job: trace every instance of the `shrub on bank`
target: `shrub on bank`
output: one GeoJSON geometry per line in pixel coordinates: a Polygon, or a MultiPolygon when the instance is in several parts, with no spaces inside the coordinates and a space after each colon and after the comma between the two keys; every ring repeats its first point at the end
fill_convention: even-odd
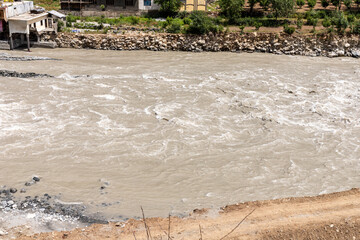
{"type": "Polygon", "coordinates": [[[343,12],[337,11],[332,19],[332,25],[334,25],[339,33],[340,33],[344,32],[349,25],[349,23],[347,19],[344,15],[343,12]]]}
{"type": "Polygon", "coordinates": [[[355,21],[353,25],[352,32],[356,34],[360,34],[360,20],[356,20],[358,21],[355,21]]]}
{"type": "Polygon", "coordinates": [[[291,35],[295,32],[295,28],[293,27],[289,27],[288,25],[284,25],[284,32],[290,35],[291,35]]]}
{"type": "Polygon", "coordinates": [[[240,18],[236,20],[236,25],[241,26],[252,26],[256,27],[256,26],[261,24],[262,27],[278,27],[282,26],[286,24],[291,24],[291,21],[287,19],[274,19],[264,18],[260,19],[254,18],[240,18]]]}
{"type": "Polygon", "coordinates": [[[216,25],[213,21],[205,12],[201,11],[193,11],[190,16],[191,22],[189,26],[186,31],[187,33],[196,34],[206,34],[210,32],[214,32],[214,33],[218,32],[222,30],[221,26],[216,25]]]}

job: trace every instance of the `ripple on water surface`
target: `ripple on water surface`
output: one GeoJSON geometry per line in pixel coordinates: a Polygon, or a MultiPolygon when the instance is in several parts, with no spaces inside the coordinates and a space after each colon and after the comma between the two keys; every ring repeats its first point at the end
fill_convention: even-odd
{"type": "Polygon", "coordinates": [[[143,206],[149,216],[179,213],[201,207],[215,207],[242,201],[290,196],[311,195],[357,187],[359,180],[359,113],[360,81],[359,60],[295,57],[260,54],[204,53],[197,54],[183,53],[122,52],[56,49],[52,50],[35,50],[32,54],[40,57],[61,58],[62,61],[0,62],[0,68],[14,71],[43,73],[58,77],[24,78],[0,78],[0,169],[7,169],[6,174],[0,174],[0,183],[17,186],[34,174],[40,175],[44,181],[27,191],[31,194],[47,192],[56,194],[61,193],[64,200],[85,202],[93,209],[114,216],[122,215],[130,216],[139,215],[139,205],[143,206]]]}

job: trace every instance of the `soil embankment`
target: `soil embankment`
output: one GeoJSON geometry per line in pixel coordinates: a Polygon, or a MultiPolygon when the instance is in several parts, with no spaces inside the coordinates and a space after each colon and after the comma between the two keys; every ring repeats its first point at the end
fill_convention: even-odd
{"type": "Polygon", "coordinates": [[[343,36],[327,34],[321,35],[292,35],[273,33],[229,33],[201,35],[165,34],[154,34],[150,33],[128,34],[117,35],[109,34],[80,34],[60,33],[56,35],[43,35],[40,41],[49,41],[56,42],[57,47],[68,48],[82,48],[106,50],[141,50],[164,51],[185,51],[200,52],[204,51],[215,52],[221,51],[240,52],[264,52],[268,53],[292,55],[313,56],[340,57],[345,56],[360,58],[360,35],[349,35],[343,36]]]}
{"type": "Polygon", "coordinates": [[[353,189],[348,191],[311,197],[289,198],[275,200],[248,202],[225,207],[218,213],[211,210],[196,210],[187,218],[170,218],[170,232],[169,230],[169,218],[150,218],[145,220],[152,238],[149,238],[142,220],[130,220],[124,223],[96,224],[84,229],[76,229],[72,231],[44,233],[29,237],[19,234],[17,239],[144,239],[170,239],[168,235],[169,231],[171,239],[358,239],[360,235],[360,189],[353,189]]]}

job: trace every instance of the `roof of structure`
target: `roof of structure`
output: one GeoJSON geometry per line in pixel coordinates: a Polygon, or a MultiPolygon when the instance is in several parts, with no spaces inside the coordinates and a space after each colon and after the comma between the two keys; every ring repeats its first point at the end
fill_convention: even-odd
{"type": "Polygon", "coordinates": [[[8,20],[15,21],[31,21],[36,19],[40,17],[46,16],[48,15],[47,11],[46,13],[37,14],[27,13],[12,17],[8,18],[8,20]]]}
{"type": "Polygon", "coordinates": [[[52,11],[48,11],[48,13],[55,16],[59,18],[64,18],[67,16],[63,14],[54,10],[50,10],[52,11]]]}

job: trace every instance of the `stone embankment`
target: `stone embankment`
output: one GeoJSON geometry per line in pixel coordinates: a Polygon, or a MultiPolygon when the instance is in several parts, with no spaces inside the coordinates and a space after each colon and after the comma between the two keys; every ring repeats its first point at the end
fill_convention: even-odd
{"type": "Polygon", "coordinates": [[[135,34],[124,34],[120,35],[110,34],[82,34],[60,33],[56,35],[44,35],[40,37],[42,41],[54,41],[58,47],[65,48],[82,48],[108,50],[141,50],[164,51],[186,51],[199,52],[206,51],[217,52],[221,51],[240,52],[261,52],[291,55],[316,56],[337,57],[346,56],[360,58],[360,35],[350,35],[342,36],[326,34],[322,35],[290,36],[286,34],[266,33],[247,33],[243,34],[237,33],[229,33],[201,35],[165,34],[161,33],[153,34],[147,34],[143,33],[135,34]]]}

